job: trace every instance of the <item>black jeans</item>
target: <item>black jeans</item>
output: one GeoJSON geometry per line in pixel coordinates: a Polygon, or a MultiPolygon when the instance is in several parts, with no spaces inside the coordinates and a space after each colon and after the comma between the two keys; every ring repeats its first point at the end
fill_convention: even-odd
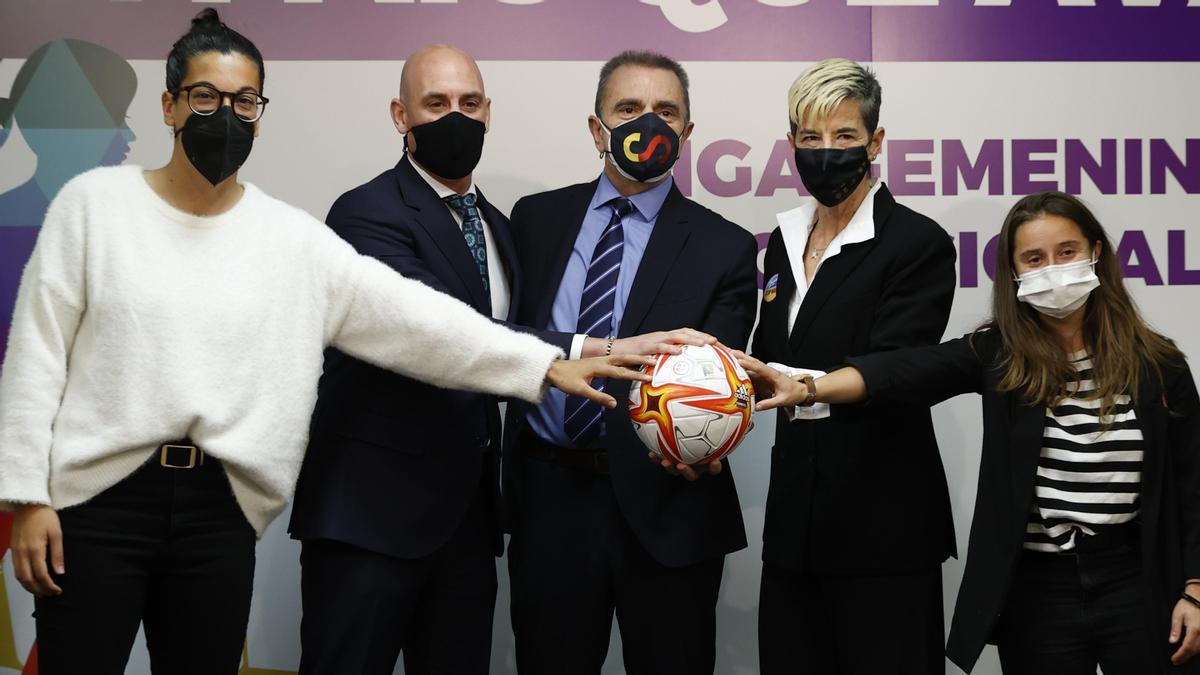
{"type": "Polygon", "coordinates": [[[58,512],[63,527],[66,574],[53,578],[64,591],[60,596],[35,600],[40,675],[123,675],[139,624],[143,622],[153,671],[159,675],[234,675],[238,670],[249,614],[255,556],[255,534],[236,502],[221,463],[209,456],[201,468],[173,469],[160,466],[157,455],[131,475],[86,503],[58,512]]]}
{"type": "Polygon", "coordinates": [[[1139,549],[1136,544],[1122,544],[1102,551],[1072,555],[1024,551],[995,636],[1003,673],[1014,675],[1095,675],[1098,664],[1106,675],[1144,675],[1164,671],[1169,653],[1166,649],[1167,625],[1159,627],[1160,636],[1149,635],[1139,549]],[[1160,638],[1165,648],[1158,653],[1151,654],[1152,637],[1160,638]]]}

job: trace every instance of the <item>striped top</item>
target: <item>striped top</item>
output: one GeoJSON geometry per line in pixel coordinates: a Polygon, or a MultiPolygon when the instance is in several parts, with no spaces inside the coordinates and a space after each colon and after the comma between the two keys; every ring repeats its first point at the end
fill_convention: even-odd
{"type": "Polygon", "coordinates": [[[1036,477],[1034,499],[1023,545],[1026,549],[1047,552],[1062,552],[1074,549],[1082,537],[1094,535],[1103,528],[1136,520],[1140,507],[1141,474],[1143,459],[1143,438],[1130,396],[1123,394],[1117,397],[1107,427],[1101,428],[1100,399],[1085,400],[1094,390],[1091,358],[1083,351],[1069,355],[1077,371],[1077,379],[1069,384],[1067,397],[1054,406],[1047,407],[1042,447],[1036,477]]]}

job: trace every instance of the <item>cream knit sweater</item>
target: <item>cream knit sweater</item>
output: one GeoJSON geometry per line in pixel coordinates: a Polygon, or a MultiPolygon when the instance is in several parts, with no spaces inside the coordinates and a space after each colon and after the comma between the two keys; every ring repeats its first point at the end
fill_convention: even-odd
{"type": "Polygon", "coordinates": [[[49,504],[60,509],[84,502],[131,474],[164,441],[188,437],[223,462],[241,508],[259,535],[290,499],[301,464],[326,346],[332,346],[366,361],[443,387],[484,391],[538,401],[549,364],[562,354],[557,348],[495,324],[461,302],[400,275],[374,259],[360,256],[321,222],[247,184],[239,202],[224,215],[200,218],[174,209],[149,187],[139,166],[94,169],[70,181],[51,204],[31,260],[24,271],[0,381],[0,502],[49,504]]]}

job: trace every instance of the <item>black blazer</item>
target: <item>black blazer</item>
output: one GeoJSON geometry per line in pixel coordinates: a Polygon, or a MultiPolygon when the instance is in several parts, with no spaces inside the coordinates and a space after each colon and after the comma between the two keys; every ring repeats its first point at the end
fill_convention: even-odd
{"type": "MultiPolygon", "coordinates": [[[[442,389],[384,370],[331,349],[327,353],[312,423],[309,447],[298,482],[289,530],[295,539],[332,539],[391,556],[413,558],[428,555],[450,538],[484,480],[499,507],[498,452],[500,445],[500,420],[497,399],[490,395],[442,389]]],[[[459,226],[434,190],[416,172],[406,155],[395,167],[343,195],[333,204],[326,222],[362,254],[376,257],[400,273],[468,303],[485,315],[490,303],[459,226]]],[[[512,297],[510,316],[515,315],[522,290],[508,219],[479,194],[478,202],[509,275],[512,297]]],[[[500,528],[497,520],[494,546],[501,551],[500,528]]]]}
{"type": "MultiPolygon", "coordinates": [[[[1023,546],[1026,524],[1034,495],[1035,479],[1045,425],[1045,406],[1022,403],[1017,393],[998,394],[999,362],[1004,352],[998,331],[985,331],[937,345],[851,359],[850,363],[863,374],[873,403],[909,400],[928,406],[962,393],[974,392],[982,395],[983,439],[977,494],[964,575],[959,592],[947,649],[950,660],[969,673],[1000,618],[1023,546]]],[[[1169,672],[1169,655],[1178,647],[1167,645],[1171,613],[1187,579],[1200,578],[1200,403],[1190,369],[1182,365],[1165,369],[1161,380],[1151,375],[1143,379],[1133,403],[1144,439],[1140,523],[1146,620],[1151,641],[1147,653],[1161,657],[1161,669],[1150,668],[1146,672],[1169,672]]],[[[1171,672],[1200,673],[1200,657],[1171,672]]]]}
{"type": "MultiPolygon", "coordinates": [[[[655,331],[690,327],[712,334],[731,347],[744,346],[753,325],[756,288],[756,242],[750,233],[689,199],[673,186],[661,209],[635,277],[622,319],[619,338],[655,331]]],[[[624,517],[646,550],[661,564],[681,567],[743,548],[746,543],[740,506],[729,466],[718,476],[705,476],[693,483],[669,474],[646,458],[647,450],[635,435],[626,410],[629,382],[610,382],[609,391],[620,405],[605,414],[612,485],[624,517]]],[[[514,207],[512,221],[519,260],[525,275],[517,322],[541,331],[547,328],[556,291],[598,182],[594,181],[522,198],[514,207]]],[[[509,403],[505,435],[505,486],[510,508],[520,509],[522,486],[519,479],[520,448],[516,441],[527,420],[528,404],[509,403]]],[[[558,345],[565,350],[570,346],[570,334],[558,334],[558,345]]]]}
{"type": "MultiPolygon", "coordinates": [[[[928,406],[906,402],[891,406],[834,407],[828,419],[790,421],[779,412],[764,526],[763,561],[783,568],[838,574],[884,574],[926,570],[956,553],[948,491],[928,406]]],[[[832,372],[851,356],[938,342],[945,329],[955,287],[955,251],[950,238],[937,223],[895,202],[885,185],[873,198],[875,237],[846,247],[823,263],[800,307],[794,326],[787,326],[788,304],[796,289],[789,256],[803,256],[804,251],[787,251],[779,228],[772,233],[764,262],[766,279],[779,275],[776,298],[762,301],[752,353],[759,359],[832,372]]]]}

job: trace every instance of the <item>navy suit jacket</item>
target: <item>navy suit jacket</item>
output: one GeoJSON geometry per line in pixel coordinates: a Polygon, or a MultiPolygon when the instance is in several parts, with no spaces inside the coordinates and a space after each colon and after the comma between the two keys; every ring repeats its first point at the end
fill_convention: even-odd
{"type": "MultiPolygon", "coordinates": [[[[655,331],[690,327],[712,334],[731,347],[744,348],[749,337],[755,316],[757,244],[750,233],[689,199],[673,186],[660,211],[635,277],[622,319],[619,338],[655,331]]],[[[624,517],[646,550],[663,565],[684,566],[740,549],[746,545],[742,515],[731,470],[692,482],[669,474],[647,458],[647,450],[634,433],[625,404],[630,383],[613,380],[607,389],[621,405],[605,414],[612,486],[624,517]]],[[[516,302],[518,323],[544,332],[549,322],[553,300],[598,181],[525,197],[514,206],[512,221],[517,253],[525,278],[516,302]]],[[[519,471],[513,470],[521,460],[518,439],[530,408],[527,403],[509,403],[505,433],[505,489],[509,508],[520,509],[522,485],[519,471]]],[[[561,348],[569,348],[570,334],[559,334],[561,348]]],[[[555,341],[556,334],[538,332],[545,339],[555,341]]]]}
{"type": "MultiPolygon", "coordinates": [[[[371,365],[332,349],[326,351],[325,367],[311,424],[310,442],[298,483],[289,530],[295,539],[331,539],[399,558],[416,558],[431,554],[450,538],[485,480],[493,501],[493,512],[499,514],[499,480],[500,416],[495,396],[438,388],[371,365]]],[[[361,253],[379,259],[397,271],[467,303],[487,315],[490,302],[459,227],[446,206],[405,157],[392,169],[341,196],[330,210],[326,223],[361,253]]],[[[508,271],[512,297],[510,317],[517,313],[522,287],[508,219],[478,194],[478,205],[508,271]]],[[[497,555],[502,548],[498,518],[493,542],[497,555]]],[[[446,349],[453,349],[456,336],[447,336],[446,349]]]]}

